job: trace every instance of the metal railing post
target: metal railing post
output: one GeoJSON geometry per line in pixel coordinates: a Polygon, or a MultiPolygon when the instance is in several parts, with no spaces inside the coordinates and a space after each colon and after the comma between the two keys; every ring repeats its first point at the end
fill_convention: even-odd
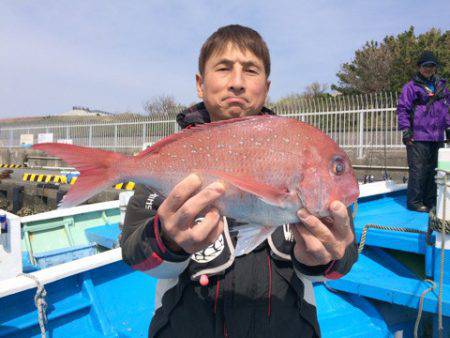
{"type": "Polygon", "coordinates": [[[118,129],[117,131],[118,127],[116,123],[114,126],[114,150],[116,151],[118,140],[117,141],[118,133],[118,129]]]}
{"type": "Polygon", "coordinates": [[[144,122],[142,126],[142,143],[141,150],[144,145],[146,141],[147,126],[145,122],[144,122]]]}
{"type": "Polygon", "coordinates": [[[10,148],[13,147],[13,130],[11,129],[8,131],[10,132],[9,139],[9,146],[10,148]]]}
{"type": "Polygon", "coordinates": [[[92,125],[90,125],[89,128],[89,136],[88,143],[89,147],[92,147],[92,125]]]}
{"type": "Polygon", "coordinates": [[[359,138],[358,155],[358,159],[362,159],[363,157],[364,138],[364,134],[365,118],[365,112],[363,111],[361,111],[359,115],[360,115],[359,122],[360,122],[359,127],[359,138]]]}

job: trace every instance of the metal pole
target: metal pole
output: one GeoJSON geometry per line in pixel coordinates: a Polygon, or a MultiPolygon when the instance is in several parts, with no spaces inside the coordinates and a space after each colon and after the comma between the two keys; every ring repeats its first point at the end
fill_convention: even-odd
{"type": "Polygon", "coordinates": [[[363,158],[363,154],[364,136],[364,130],[365,118],[365,114],[363,110],[361,113],[360,111],[360,119],[359,138],[358,157],[359,159],[363,158]]]}
{"type": "Polygon", "coordinates": [[[145,142],[146,142],[146,126],[147,128],[145,121],[142,126],[142,145],[141,149],[143,147],[145,142]]]}
{"type": "Polygon", "coordinates": [[[114,149],[116,152],[117,144],[117,140],[118,142],[117,138],[118,134],[117,136],[118,132],[117,134],[117,124],[115,124],[114,127],[114,149]]]}
{"type": "Polygon", "coordinates": [[[10,129],[9,145],[10,148],[14,147],[13,146],[13,131],[14,130],[10,129]]]}

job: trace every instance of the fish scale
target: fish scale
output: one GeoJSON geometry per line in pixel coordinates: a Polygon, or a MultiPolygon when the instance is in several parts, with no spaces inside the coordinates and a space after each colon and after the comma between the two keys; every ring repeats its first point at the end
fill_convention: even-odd
{"type": "Polygon", "coordinates": [[[167,197],[174,186],[191,173],[196,172],[202,179],[203,186],[218,179],[225,183],[226,191],[214,204],[222,214],[261,229],[260,234],[268,235],[267,228],[298,221],[296,211],[303,206],[316,216],[327,216],[330,203],[334,200],[339,200],[348,205],[354,202],[360,192],[348,156],[333,140],[320,130],[308,124],[286,117],[263,115],[233,119],[201,125],[187,129],[160,140],[151,147],[133,157],[113,152],[64,144],[47,143],[32,146],[61,158],[80,172],[78,180],[61,202],[63,206],[72,206],[80,203],[114,183],[127,179],[148,185],[167,197]]]}

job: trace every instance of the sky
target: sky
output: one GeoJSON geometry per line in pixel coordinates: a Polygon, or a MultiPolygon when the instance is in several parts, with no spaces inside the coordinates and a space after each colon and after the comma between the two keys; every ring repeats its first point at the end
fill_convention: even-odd
{"type": "Polygon", "coordinates": [[[308,84],[318,82],[330,85],[337,82],[336,74],[342,63],[351,61],[355,51],[371,40],[381,41],[384,36],[399,34],[413,25],[419,34],[434,27],[444,31],[450,29],[450,1],[383,0],[359,1],[293,1],[234,0],[220,1],[112,1],[88,0],[30,1],[0,0],[0,118],[51,115],[68,111],[74,106],[83,106],[115,113],[128,111],[142,113],[145,101],[163,95],[169,95],[185,105],[198,101],[195,88],[195,78],[200,47],[210,34],[223,25],[239,24],[251,27],[261,34],[269,46],[272,63],[270,98],[274,101],[289,94],[303,92],[308,84]]]}

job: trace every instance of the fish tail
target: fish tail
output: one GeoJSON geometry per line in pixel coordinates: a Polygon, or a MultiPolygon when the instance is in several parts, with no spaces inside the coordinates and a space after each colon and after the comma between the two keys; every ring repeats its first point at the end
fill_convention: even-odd
{"type": "Polygon", "coordinates": [[[75,183],[64,197],[59,206],[64,208],[74,206],[81,203],[105,189],[120,181],[127,176],[125,170],[129,167],[128,162],[132,162],[134,158],[119,153],[92,148],[58,143],[41,143],[33,146],[33,149],[40,150],[64,160],[69,165],[75,167],[80,174],[75,183]]]}

